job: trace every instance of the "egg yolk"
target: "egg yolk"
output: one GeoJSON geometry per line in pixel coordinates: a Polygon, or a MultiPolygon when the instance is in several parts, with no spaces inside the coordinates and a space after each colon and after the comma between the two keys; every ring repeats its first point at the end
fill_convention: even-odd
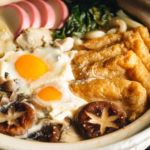
{"type": "Polygon", "coordinates": [[[39,91],[38,93],[38,97],[43,100],[46,101],[51,101],[60,100],[62,97],[62,93],[60,91],[53,87],[49,86],[50,87],[46,87],[39,91]]]}
{"type": "Polygon", "coordinates": [[[21,56],[16,62],[15,65],[17,71],[20,75],[22,77],[27,80],[32,81],[37,79],[47,72],[48,71],[48,67],[45,63],[44,61],[37,57],[33,55],[29,54],[21,56]]]}

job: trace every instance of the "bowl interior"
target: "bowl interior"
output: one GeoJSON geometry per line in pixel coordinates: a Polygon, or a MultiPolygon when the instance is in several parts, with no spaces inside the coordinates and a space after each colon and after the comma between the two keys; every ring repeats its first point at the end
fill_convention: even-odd
{"type": "MultiPolygon", "coordinates": [[[[148,111],[135,121],[127,126],[117,131],[104,136],[88,140],[78,142],[74,143],[47,143],[32,141],[25,140],[11,137],[6,135],[0,134],[0,139],[2,139],[4,140],[0,140],[0,148],[10,150],[42,150],[40,149],[48,150],[52,150],[50,149],[57,150],[64,150],[68,149],[75,150],[89,150],[105,146],[121,141],[130,137],[134,135],[144,129],[150,125],[150,110],[148,110],[148,111]]],[[[130,144],[127,145],[130,146],[130,144]]]]}

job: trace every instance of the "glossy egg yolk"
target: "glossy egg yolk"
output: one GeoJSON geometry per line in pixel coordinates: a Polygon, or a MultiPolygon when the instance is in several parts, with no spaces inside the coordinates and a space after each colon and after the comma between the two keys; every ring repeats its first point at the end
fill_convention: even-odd
{"type": "Polygon", "coordinates": [[[35,56],[30,54],[28,54],[21,56],[15,63],[15,65],[16,69],[20,76],[27,80],[31,81],[35,80],[39,78],[43,75],[48,71],[48,67],[44,61],[39,58],[35,56]]]}
{"type": "Polygon", "coordinates": [[[45,101],[52,101],[61,100],[62,96],[62,93],[54,87],[49,86],[47,87],[46,87],[39,91],[37,95],[38,95],[39,98],[45,101]]]}

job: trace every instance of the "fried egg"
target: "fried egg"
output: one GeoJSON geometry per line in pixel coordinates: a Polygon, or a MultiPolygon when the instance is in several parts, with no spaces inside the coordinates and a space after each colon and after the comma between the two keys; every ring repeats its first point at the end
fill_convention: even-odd
{"type": "Polygon", "coordinates": [[[47,83],[47,84],[40,87],[35,90],[33,96],[33,101],[37,104],[43,107],[43,106],[46,107],[50,106],[52,109],[52,111],[50,113],[51,117],[56,120],[61,121],[67,116],[72,117],[77,108],[87,103],[86,101],[78,97],[77,97],[70,91],[69,86],[69,82],[61,78],[57,78],[57,79],[52,81],[52,82],[47,83]]]}
{"type": "Polygon", "coordinates": [[[71,53],[69,54],[58,49],[49,47],[47,48],[42,48],[36,49],[32,54],[28,51],[23,51],[21,50],[14,52],[13,51],[6,53],[4,57],[0,61],[0,76],[4,78],[7,76],[11,79],[15,80],[18,86],[17,92],[29,95],[32,97],[33,104],[37,104],[43,108],[52,108],[49,113],[51,117],[55,120],[63,120],[67,116],[73,116],[74,111],[79,107],[87,102],[84,100],[75,96],[71,92],[69,88],[69,81],[74,78],[71,67],[71,53]]]}
{"type": "MultiPolygon", "coordinates": [[[[34,53],[30,53],[27,51],[22,51],[22,50],[15,52],[14,51],[8,52],[5,55],[1,60],[0,58],[0,76],[4,78],[6,77],[6,75],[11,79],[15,80],[19,85],[19,90],[26,89],[31,92],[40,85],[45,84],[50,80],[52,81],[53,80],[59,77],[65,78],[68,68],[72,68],[68,65],[70,65],[70,59],[67,54],[63,53],[58,49],[57,49],[49,47],[47,48],[40,48],[34,51],[34,53]]],[[[74,78],[73,77],[72,73],[69,78],[67,75],[68,79],[74,78]]]]}

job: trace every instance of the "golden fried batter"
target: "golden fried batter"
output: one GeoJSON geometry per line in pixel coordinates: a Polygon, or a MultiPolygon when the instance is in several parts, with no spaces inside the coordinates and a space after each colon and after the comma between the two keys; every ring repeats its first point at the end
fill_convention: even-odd
{"type": "Polygon", "coordinates": [[[125,55],[124,60],[123,58],[120,62],[120,65],[126,69],[127,69],[127,73],[130,78],[131,79],[135,81],[136,81],[140,82],[147,91],[147,94],[149,98],[150,96],[150,86],[149,82],[150,78],[150,74],[147,69],[144,65],[140,59],[133,51],[130,51],[125,55]]]}
{"type": "Polygon", "coordinates": [[[84,65],[98,61],[106,60],[113,57],[117,55],[119,55],[127,51],[126,46],[125,48],[124,44],[115,44],[115,45],[105,48],[99,51],[79,51],[75,57],[74,58],[72,62],[73,62],[73,64],[81,65],[85,66],[84,65]]]}
{"type": "Polygon", "coordinates": [[[130,120],[133,120],[137,118],[145,109],[146,99],[147,101],[146,91],[144,87],[139,83],[134,81],[130,81],[125,79],[118,78],[114,78],[114,79],[91,79],[86,80],[74,81],[71,83],[70,84],[70,88],[74,94],[83,98],[90,102],[100,100],[107,100],[116,102],[120,102],[122,105],[122,106],[126,111],[130,120]]]}
{"type": "MultiPolygon", "coordinates": [[[[89,64],[85,66],[80,68],[81,67],[76,66],[76,68],[74,65],[74,74],[76,78],[76,79],[80,80],[79,79],[96,78],[100,78],[102,79],[106,78],[110,78],[111,79],[115,77],[119,77],[126,78],[126,70],[115,62],[115,59],[113,62],[113,59],[109,59],[109,60],[102,62],[94,62],[96,63],[89,64]],[[106,66],[105,64],[106,62],[106,66]]],[[[116,58],[120,59],[120,57],[118,57],[116,58]]]]}
{"type": "Polygon", "coordinates": [[[107,47],[117,43],[121,42],[122,36],[122,34],[120,33],[116,33],[112,34],[107,34],[107,35],[100,38],[89,40],[87,41],[83,44],[85,48],[89,49],[90,50],[99,50],[105,47],[107,47]]]}
{"type": "Polygon", "coordinates": [[[142,61],[143,63],[150,72],[150,53],[148,48],[145,44],[139,32],[130,31],[125,33],[124,32],[123,40],[124,38],[124,42],[128,49],[132,49],[139,57],[142,61]]]}
{"type": "Polygon", "coordinates": [[[103,78],[107,76],[107,77],[112,74],[112,77],[116,76],[115,75],[119,76],[120,74],[120,72],[114,70],[114,68],[109,70],[104,68],[103,65],[105,61],[109,59],[124,53],[128,50],[123,46],[125,45],[121,44],[117,44],[112,46],[111,46],[100,51],[81,51],[76,55],[72,61],[72,66],[73,72],[75,76],[76,79],[82,79],[90,77],[96,77],[103,78]]]}
{"type": "Polygon", "coordinates": [[[87,72],[82,72],[82,76],[84,73],[84,77],[87,78],[100,78],[102,79],[107,78],[111,79],[115,77],[119,77],[126,78],[126,70],[118,65],[114,65],[114,67],[110,68],[106,67],[103,63],[103,65],[100,63],[97,62],[93,64],[88,66],[85,71],[87,72]]]}
{"type": "Polygon", "coordinates": [[[148,30],[149,29],[143,26],[141,26],[136,28],[135,27],[134,31],[139,32],[146,45],[149,49],[150,52],[150,35],[148,30]]]}

